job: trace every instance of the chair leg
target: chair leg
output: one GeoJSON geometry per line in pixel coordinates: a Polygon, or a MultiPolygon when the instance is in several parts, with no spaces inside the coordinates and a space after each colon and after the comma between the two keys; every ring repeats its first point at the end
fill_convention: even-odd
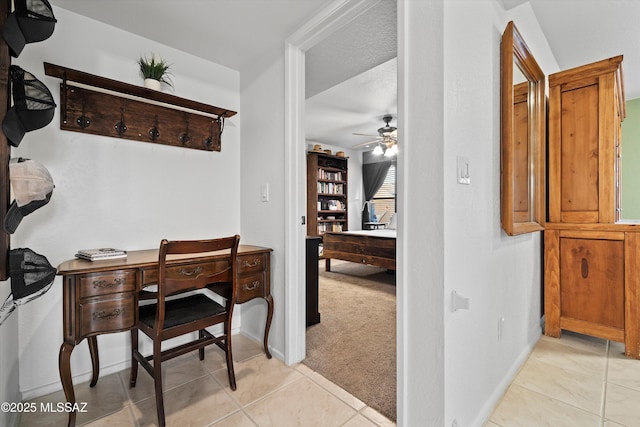
{"type": "Polygon", "coordinates": [[[131,330],[131,360],[130,383],[131,388],[135,387],[137,380],[138,367],[139,365],[137,358],[136,359],[135,354],[138,350],[138,329],[135,328],[131,330]]]}
{"type": "Polygon", "coordinates": [[[161,356],[161,339],[154,342],[153,357],[153,373],[155,389],[158,423],[160,427],[165,427],[165,416],[163,398],[162,379],[161,356]]]}
{"type": "MultiPolygon", "coordinates": [[[[205,351],[204,347],[202,347],[198,349],[199,355],[199,360],[202,361],[204,360],[205,356],[205,351]]],[[[204,335],[204,330],[199,330],[199,337],[200,339],[204,338],[205,334],[204,335]]]]}
{"type": "Polygon", "coordinates": [[[228,319],[224,323],[224,327],[226,354],[226,359],[229,381],[230,388],[235,391],[237,387],[236,384],[234,368],[232,351],[231,330],[231,314],[228,319]]]}

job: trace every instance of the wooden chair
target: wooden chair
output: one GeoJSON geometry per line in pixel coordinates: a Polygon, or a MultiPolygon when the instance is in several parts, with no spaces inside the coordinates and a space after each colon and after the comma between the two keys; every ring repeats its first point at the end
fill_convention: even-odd
{"type": "Polygon", "coordinates": [[[235,299],[236,265],[237,252],[240,236],[235,236],[209,240],[175,241],[162,240],[160,244],[157,291],[151,294],[147,291],[140,295],[140,300],[155,299],[152,304],[140,305],[137,327],[131,331],[132,357],[130,387],[135,387],[137,378],[138,363],[154,378],[158,420],[160,426],[165,426],[161,362],[198,349],[200,360],[204,360],[204,346],[215,344],[225,351],[230,388],[235,391],[236,386],[232,355],[231,336],[231,323],[235,299]],[[202,268],[187,270],[177,265],[168,266],[166,262],[168,255],[177,254],[189,257],[220,250],[231,250],[228,266],[220,268],[207,267],[204,263],[202,268]],[[203,290],[223,283],[231,294],[224,306],[210,298],[203,290]],[[198,337],[187,343],[162,351],[161,346],[163,341],[179,336],[198,332],[198,337]],[[153,341],[153,354],[145,357],[138,351],[138,329],[153,341]],[[215,336],[204,328],[223,323],[224,329],[223,335],[215,336]]]}

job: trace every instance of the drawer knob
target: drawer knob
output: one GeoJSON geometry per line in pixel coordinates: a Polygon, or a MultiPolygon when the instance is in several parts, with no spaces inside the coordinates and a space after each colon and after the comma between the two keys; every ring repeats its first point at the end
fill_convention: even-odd
{"type": "Polygon", "coordinates": [[[261,263],[261,258],[255,258],[252,262],[245,260],[244,260],[242,264],[244,268],[245,267],[252,268],[260,265],[261,263]]]}
{"type": "Polygon", "coordinates": [[[588,263],[587,259],[583,258],[582,257],[581,264],[581,272],[582,278],[586,279],[588,276],[588,263]]]}
{"type": "Polygon", "coordinates": [[[92,282],[94,288],[109,288],[123,285],[125,283],[125,279],[123,278],[115,278],[114,280],[110,282],[105,280],[96,280],[92,282]]]}
{"type": "Polygon", "coordinates": [[[260,286],[260,281],[257,281],[257,280],[250,283],[243,284],[242,288],[244,289],[242,290],[249,291],[254,290],[260,286]]]}
{"type": "Polygon", "coordinates": [[[103,310],[98,312],[95,312],[92,314],[93,320],[110,320],[118,317],[123,315],[125,310],[121,308],[117,308],[109,312],[103,310]]]}

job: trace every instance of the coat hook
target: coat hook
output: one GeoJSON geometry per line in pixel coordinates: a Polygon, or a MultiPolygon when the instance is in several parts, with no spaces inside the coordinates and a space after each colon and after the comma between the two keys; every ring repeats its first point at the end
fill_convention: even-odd
{"type": "Polygon", "coordinates": [[[191,137],[189,133],[189,117],[187,113],[185,111],[184,116],[186,124],[186,130],[178,136],[178,139],[181,144],[186,145],[191,139],[191,137]]]}
{"type": "Polygon", "coordinates": [[[83,129],[87,128],[90,124],[90,119],[86,117],[85,110],[85,101],[83,98],[82,105],[82,114],[81,116],[77,118],[76,123],[83,129]]]}
{"type": "Polygon", "coordinates": [[[121,107],[121,116],[120,121],[116,123],[114,127],[116,130],[119,136],[122,136],[127,129],[127,127],[124,121],[124,109],[125,108],[121,107]]]}
{"type": "Polygon", "coordinates": [[[149,130],[149,136],[152,140],[154,143],[160,137],[160,133],[158,127],[158,117],[156,113],[155,118],[154,127],[149,130]]]}

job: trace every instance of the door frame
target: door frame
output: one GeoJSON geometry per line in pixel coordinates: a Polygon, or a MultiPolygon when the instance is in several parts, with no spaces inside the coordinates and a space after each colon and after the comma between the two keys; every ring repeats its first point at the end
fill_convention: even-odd
{"type": "Polygon", "coordinates": [[[290,365],[301,362],[305,357],[306,342],[305,337],[305,254],[304,245],[306,233],[306,226],[303,219],[306,215],[306,180],[305,119],[305,52],[344,25],[375,5],[380,1],[362,0],[336,0],[317,14],[300,28],[285,41],[285,205],[285,359],[285,364],[290,365]]]}

